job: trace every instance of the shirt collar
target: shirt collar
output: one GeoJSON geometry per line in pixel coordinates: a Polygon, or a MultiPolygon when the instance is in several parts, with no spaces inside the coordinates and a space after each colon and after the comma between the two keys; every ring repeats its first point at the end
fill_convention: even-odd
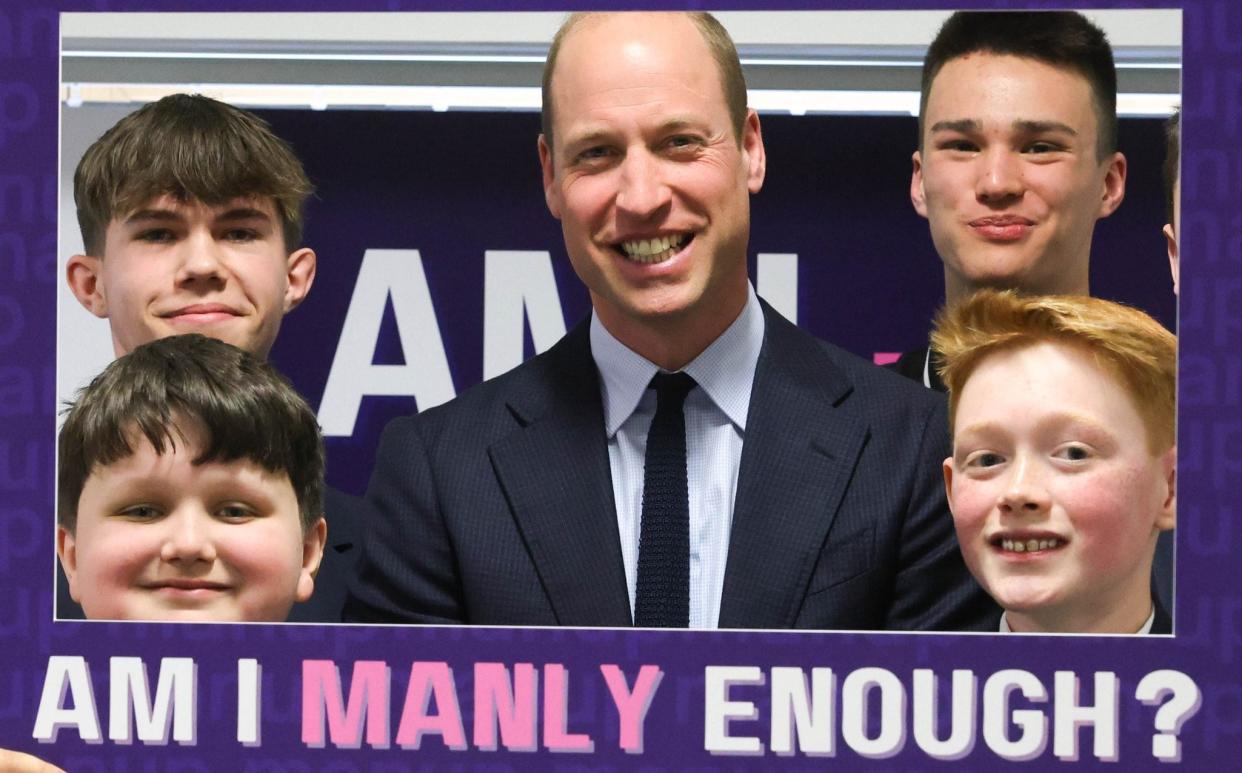
{"type": "MultiPolygon", "coordinates": [[[[683,369],[740,431],[745,429],[755,370],[763,341],[764,327],[763,312],[753,288],[748,286],[747,301],[737,319],[697,357],[683,369]]],[[[593,311],[590,326],[591,353],[600,374],[607,436],[611,438],[636,409],[658,367],[617,340],[604,326],[593,311]]]]}
{"type": "MultiPolygon", "coordinates": [[[[1133,635],[1145,635],[1149,634],[1154,624],[1155,614],[1154,604],[1152,610],[1144,625],[1133,635]]],[[[1008,612],[1002,612],[999,624],[999,633],[1013,633],[1009,625],[1006,616],[1008,612]]]]}

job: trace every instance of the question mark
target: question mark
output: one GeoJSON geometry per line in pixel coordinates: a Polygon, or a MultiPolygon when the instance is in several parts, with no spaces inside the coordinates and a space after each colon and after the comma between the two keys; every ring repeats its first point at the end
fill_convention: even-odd
{"type": "Polygon", "coordinates": [[[1195,681],[1183,672],[1165,669],[1148,673],[1138,684],[1135,693],[1136,699],[1149,706],[1161,705],[1155,715],[1154,727],[1158,732],[1152,736],[1152,755],[1163,762],[1181,762],[1181,743],[1178,737],[1182,725],[1198,711],[1202,703],[1202,694],[1195,681]]]}

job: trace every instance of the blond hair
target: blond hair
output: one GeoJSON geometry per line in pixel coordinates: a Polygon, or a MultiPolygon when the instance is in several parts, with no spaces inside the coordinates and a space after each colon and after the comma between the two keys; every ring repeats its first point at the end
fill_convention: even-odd
{"type": "Polygon", "coordinates": [[[1045,342],[1062,343],[1078,346],[1091,355],[1098,366],[1115,377],[1131,397],[1147,429],[1149,452],[1158,455],[1174,445],[1175,436],[1176,362],[1177,338],[1146,313],[1125,305],[1093,297],[1068,295],[1022,296],[1011,290],[983,289],[938,314],[930,346],[937,355],[937,369],[949,390],[949,421],[952,428],[961,391],[979,363],[992,354],[1045,342]]]}

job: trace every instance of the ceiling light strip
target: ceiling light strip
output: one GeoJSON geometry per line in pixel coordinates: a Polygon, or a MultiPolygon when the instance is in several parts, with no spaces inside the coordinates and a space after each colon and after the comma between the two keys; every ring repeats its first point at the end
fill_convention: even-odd
{"type": "MultiPolygon", "coordinates": [[[[63,84],[60,98],[69,108],[89,104],[144,104],[178,92],[201,93],[238,106],[253,108],[347,109],[352,108],[456,110],[500,110],[539,111],[542,101],[539,87],[294,85],[200,84],[81,84],[63,84]]],[[[892,114],[917,115],[919,95],[916,91],[751,89],[748,95],[751,106],[763,113],[814,114],[892,114]]],[[[1118,96],[1118,114],[1123,117],[1157,117],[1170,115],[1180,96],[1173,93],[1123,93],[1118,96]]]]}

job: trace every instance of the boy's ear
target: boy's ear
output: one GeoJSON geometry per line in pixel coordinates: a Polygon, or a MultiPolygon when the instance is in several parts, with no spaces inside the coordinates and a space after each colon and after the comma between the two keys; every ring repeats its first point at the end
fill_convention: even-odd
{"type": "Polygon", "coordinates": [[[1172,224],[1165,224],[1162,229],[1163,233],[1166,237],[1167,249],[1174,290],[1175,294],[1178,294],[1179,266],[1179,248],[1176,234],[1172,224]]]}
{"type": "Polygon", "coordinates": [[[1168,450],[1161,458],[1160,462],[1162,466],[1162,479],[1166,486],[1163,492],[1164,498],[1155,522],[1157,529],[1162,530],[1170,530],[1176,527],[1176,478],[1177,456],[1176,446],[1168,450]]]}
{"type": "Polygon", "coordinates": [[[326,520],[321,516],[304,536],[302,566],[297,585],[295,598],[296,602],[304,602],[310,598],[314,589],[314,578],[321,563],[326,543],[327,531],[326,520]]]}
{"type": "Polygon", "coordinates": [[[287,269],[286,273],[287,285],[284,298],[284,311],[287,313],[300,304],[310,291],[316,273],[317,259],[313,249],[306,247],[302,247],[289,254],[286,265],[287,269]]]}
{"type": "Polygon", "coordinates": [[[945,459],[942,464],[942,468],[946,497],[950,513],[952,513],[953,503],[952,490],[954,469],[953,471],[953,457],[951,456],[945,459]]]}
{"type": "Polygon", "coordinates": [[[66,279],[71,291],[83,307],[99,318],[106,318],[108,315],[106,299],[102,291],[102,259],[88,255],[78,254],[70,257],[66,267],[66,279]]]}
{"type": "Polygon", "coordinates": [[[1120,206],[1125,196],[1125,186],[1127,174],[1127,160],[1121,152],[1114,152],[1111,158],[1105,162],[1107,166],[1103,180],[1103,185],[1097,217],[1101,218],[1108,217],[1120,206]]]}
{"type": "Polygon", "coordinates": [[[70,596],[76,602],[80,603],[80,599],[76,581],[76,541],[74,535],[66,527],[58,525],[56,537],[56,551],[68,581],[70,596]]]}
{"type": "Polygon", "coordinates": [[[912,171],[909,191],[912,205],[916,212],[924,218],[928,217],[923,175],[921,153],[916,150],[912,156],[912,171]]]}

